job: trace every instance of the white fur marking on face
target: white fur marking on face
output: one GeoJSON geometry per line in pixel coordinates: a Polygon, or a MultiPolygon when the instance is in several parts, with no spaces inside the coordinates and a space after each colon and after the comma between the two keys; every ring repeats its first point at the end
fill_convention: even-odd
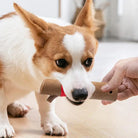
{"type": "Polygon", "coordinates": [[[85,47],[85,42],[84,38],[82,34],[78,32],[76,32],[76,33],[72,35],[66,34],[64,37],[63,42],[64,46],[68,51],[71,55],[73,59],[74,58],[81,58],[82,55],[85,47]]]}

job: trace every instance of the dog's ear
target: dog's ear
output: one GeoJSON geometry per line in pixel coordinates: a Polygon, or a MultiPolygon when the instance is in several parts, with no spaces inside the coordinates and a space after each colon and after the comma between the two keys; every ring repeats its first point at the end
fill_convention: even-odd
{"type": "Polygon", "coordinates": [[[76,19],[75,23],[74,24],[82,27],[86,27],[96,29],[94,15],[95,17],[95,12],[93,4],[93,1],[92,3],[93,0],[86,0],[84,7],[83,7],[78,16],[76,19]]]}
{"type": "Polygon", "coordinates": [[[14,2],[14,7],[16,11],[19,15],[24,21],[26,26],[30,29],[31,33],[32,36],[35,41],[35,46],[37,50],[38,50],[44,47],[45,44],[48,38],[47,37],[46,33],[48,28],[48,24],[44,21],[31,13],[30,13],[22,8],[18,5],[15,3],[14,2]]]}

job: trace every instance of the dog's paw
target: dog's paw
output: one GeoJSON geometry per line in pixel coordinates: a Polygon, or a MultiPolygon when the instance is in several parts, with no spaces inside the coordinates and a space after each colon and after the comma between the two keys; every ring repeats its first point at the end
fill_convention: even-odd
{"type": "Polygon", "coordinates": [[[67,125],[62,121],[54,114],[55,115],[51,114],[53,115],[49,115],[44,122],[44,123],[41,124],[43,128],[46,135],[62,136],[66,135],[68,132],[67,125]]]}
{"type": "Polygon", "coordinates": [[[7,124],[3,125],[5,124],[0,124],[0,138],[9,138],[13,137],[15,133],[13,127],[9,124],[7,124]]]}
{"type": "Polygon", "coordinates": [[[16,102],[11,104],[7,107],[7,110],[8,112],[11,116],[16,117],[22,117],[26,115],[24,114],[27,114],[30,109],[30,107],[20,103],[16,102]]]}

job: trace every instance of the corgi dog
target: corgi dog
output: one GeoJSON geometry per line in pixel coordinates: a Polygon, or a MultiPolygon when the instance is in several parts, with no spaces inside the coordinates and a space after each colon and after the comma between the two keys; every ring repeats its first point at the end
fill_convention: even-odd
{"type": "Polygon", "coordinates": [[[45,133],[49,135],[66,135],[68,132],[66,124],[55,114],[54,109],[54,102],[50,103],[46,102],[47,96],[39,94],[40,85],[44,79],[50,78],[59,80],[62,84],[68,99],[71,103],[75,105],[79,105],[83,103],[86,99],[90,98],[94,91],[94,87],[91,82],[88,78],[88,72],[92,69],[94,61],[94,57],[96,53],[98,45],[98,42],[95,37],[94,33],[97,27],[96,26],[94,16],[94,11],[93,4],[92,0],[86,0],[85,4],[77,18],[74,24],[62,24],[55,20],[50,21],[50,20],[40,18],[29,12],[24,9],[15,3],[14,2],[14,7],[17,13],[13,13],[5,15],[0,18],[0,137],[10,137],[14,136],[14,130],[10,123],[8,119],[8,113],[15,117],[21,116],[25,115],[28,111],[28,107],[17,102],[18,99],[26,95],[32,91],[35,91],[41,117],[41,125],[45,133]]]}

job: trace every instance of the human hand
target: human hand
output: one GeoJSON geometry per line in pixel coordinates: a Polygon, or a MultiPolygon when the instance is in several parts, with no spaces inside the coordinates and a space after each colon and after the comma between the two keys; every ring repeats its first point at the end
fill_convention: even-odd
{"type": "MultiPolygon", "coordinates": [[[[103,92],[106,92],[112,90],[116,88],[118,88],[118,95],[117,99],[120,100],[124,100],[130,97],[138,95],[138,59],[137,57],[135,58],[130,58],[122,60],[121,60],[115,64],[115,65],[109,73],[104,77],[103,82],[107,82],[107,85],[103,86],[102,88],[103,92]]],[[[103,101],[101,102],[105,105],[112,103],[112,102],[107,101],[103,101]]]]}

